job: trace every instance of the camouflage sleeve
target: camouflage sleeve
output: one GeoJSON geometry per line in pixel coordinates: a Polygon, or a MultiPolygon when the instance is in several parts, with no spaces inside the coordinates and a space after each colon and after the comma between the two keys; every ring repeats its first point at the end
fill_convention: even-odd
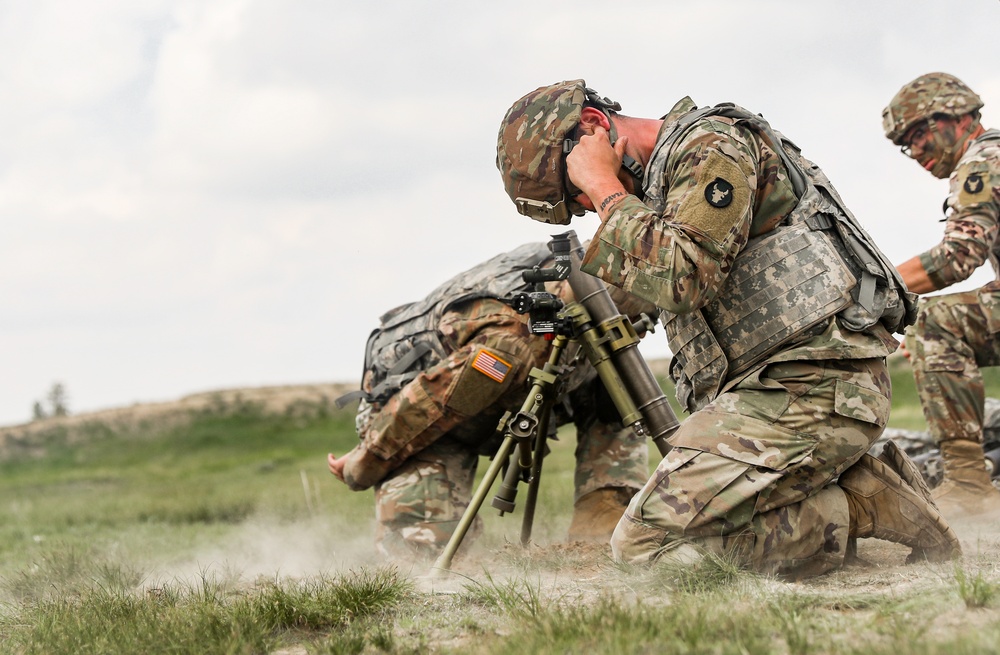
{"type": "Polygon", "coordinates": [[[345,463],[344,478],[349,487],[356,490],[365,489],[377,483],[411,456],[428,446],[470,417],[486,410],[501,399],[508,391],[522,386],[531,368],[544,358],[549,344],[543,339],[529,335],[524,321],[511,309],[493,299],[468,302],[458,311],[445,313],[440,326],[443,338],[453,349],[448,357],[420,374],[380,407],[376,407],[361,430],[362,442],[356,454],[345,463]]]}
{"type": "Polygon", "coordinates": [[[936,288],[941,289],[969,278],[988,258],[992,247],[998,236],[998,222],[1000,210],[1000,148],[990,157],[990,151],[985,152],[987,157],[961,163],[950,179],[950,193],[946,204],[949,211],[944,237],[940,243],[919,256],[920,261],[936,288]]]}
{"type": "MultiPolygon", "coordinates": [[[[642,314],[655,319],[659,314],[659,310],[654,304],[612,285],[606,284],[605,285],[618,312],[627,317],[634,322],[638,320],[642,314]]],[[[567,304],[576,300],[567,279],[556,282],[545,282],[546,291],[555,295],[567,304]]],[[[589,240],[584,246],[589,245],[589,240]]]]}
{"type": "Polygon", "coordinates": [[[742,128],[714,120],[705,120],[689,132],[673,151],[665,169],[663,188],[667,189],[663,211],[658,213],[632,195],[619,202],[601,226],[585,256],[583,270],[673,313],[688,313],[711,302],[724,282],[734,260],[748,240],[757,181],[756,170],[759,154],[755,140],[742,128]]]}

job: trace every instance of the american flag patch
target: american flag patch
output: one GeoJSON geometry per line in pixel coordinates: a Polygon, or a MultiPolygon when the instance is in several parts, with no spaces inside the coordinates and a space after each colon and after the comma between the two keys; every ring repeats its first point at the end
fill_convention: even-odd
{"type": "Polygon", "coordinates": [[[498,358],[483,348],[475,357],[472,362],[471,366],[482,373],[499,383],[503,382],[507,374],[511,368],[510,364],[498,358]]]}

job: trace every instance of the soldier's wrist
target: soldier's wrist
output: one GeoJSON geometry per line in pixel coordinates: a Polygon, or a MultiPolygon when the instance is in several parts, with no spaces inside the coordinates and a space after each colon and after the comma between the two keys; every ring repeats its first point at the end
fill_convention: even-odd
{"type": "Polygon", "coordinates": [[[363,443],[347,454],[343,471],[344,481],[352,490],[364,490],[371,487],[386,477],[393,467],[389,462],[368,449],[363,443]]]}

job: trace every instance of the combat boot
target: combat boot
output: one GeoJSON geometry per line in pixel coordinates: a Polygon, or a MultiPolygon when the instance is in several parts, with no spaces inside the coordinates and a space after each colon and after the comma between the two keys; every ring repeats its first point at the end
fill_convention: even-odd
{"type": "Polygon", "coordinates": [[[940,448],[944,471],[944,477],[940,485],[932,491],[932,495],[939,509],[945,516],[953,519],[990,514],[1000,517],[1000,492],[992,484],[985,463],[985,457],[982,447],[978,442],[962,439],[941,441],[940,448]]]}
{"type": "Polygon", "coordinates": [[[635,490],[619,487],[598,489],[583,496],[574,504],[574,511],[568,534],[568,541],[584,541],[608,543],[635,490]]]}
{"type": "Polygon", "coordinates": [[[957,537],[935,506],[926,487],[912,462],[890,441],[879,459],[866,454],[840,476],[838,484],[846,493],[850,515],[849,537],[854,538],[872,537],[910,546],[912,550],[907,559],[910,563],[924,559],[932,561],[942,561],[961,556],[961,548],[957,537]]]}

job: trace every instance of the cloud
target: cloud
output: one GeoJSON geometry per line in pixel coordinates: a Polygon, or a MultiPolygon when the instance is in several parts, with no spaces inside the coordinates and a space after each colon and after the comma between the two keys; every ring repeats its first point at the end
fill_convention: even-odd
{"type": "MultiPolygon", "coordinates": [[[[509,104],[533,87],[579,76],[638,116],[659,116],[686,93],[703,105],[732,100],[766,116],[821,165],[896,262],[940,239],[938,211],[946,189],[901,156],[881,135],[878,113],[900,84],[929,69],[950,70],[974,86],[987,101],[983,122],[1000,125],[1000,74],[994,70],[993,3],[956,0],[948,11],[978,18],[955,30],[927,29],[931,1],[816,4],[779,0],[760,3],[630,2],[626,14],[599,2],[388,2],[219,0],[95,0],[77,4],[38,0],[0,5],[0,118],[7,127],[0,164],[0,369],[8,372],[0,389],[0,425],[29,418],[31,403],[59,379],[67,384],[75,411],[164,398],[221,386],[354,378],[366,335],[385,309],[420,297],[452,274],[527,240],[543,240],[557,230],[515,215],[493,164],[497,126],[509,104]]],[[[573,225],[585,239],[597,226],[590,218],[573,225]]]]}

